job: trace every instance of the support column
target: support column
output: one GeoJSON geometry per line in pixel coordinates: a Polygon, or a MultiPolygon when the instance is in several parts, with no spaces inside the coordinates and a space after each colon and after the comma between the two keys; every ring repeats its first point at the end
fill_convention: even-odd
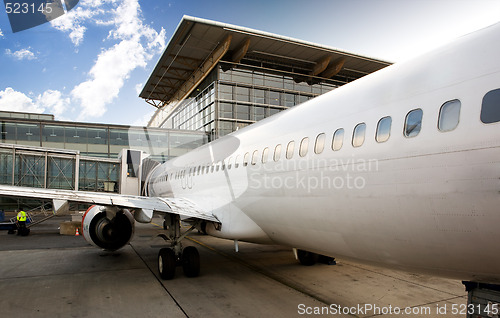
{"type": "Polygon", "coordinates": [[[74,190],[78,190],[79,188],[79,171],[80,157],[80,153],[78,152],[75,156],[75,170],[74,177],[75,175],[74,186],[74,190]]]}

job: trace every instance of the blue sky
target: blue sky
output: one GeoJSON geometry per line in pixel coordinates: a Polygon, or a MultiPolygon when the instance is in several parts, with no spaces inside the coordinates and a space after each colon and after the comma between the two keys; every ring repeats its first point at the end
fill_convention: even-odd
{"type": "Polygon", "coordinates": [[[329,46],[360,54],[395,62],[404,60],[450,41],[457,37],[500,21],[500,0],[335,0],[325,1],[315,0],[287,1],[275,0],[233,1],[157,0],[81,0],[75,8],[63,16],[43,25],[13,34],[5,10],[0,6],[0,110],[54,113],[57,120],[63,120],[134,125],[145,125],[155,109],[137,96],[184,14],[261,30],[329,46]]]}

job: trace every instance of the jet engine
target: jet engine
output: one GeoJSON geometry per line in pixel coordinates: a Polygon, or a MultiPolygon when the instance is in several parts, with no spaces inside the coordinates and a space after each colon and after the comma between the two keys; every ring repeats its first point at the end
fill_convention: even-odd
{"type": "Polygon", "coordinates": [[[100,206],[92,205],[86,212],[83,217],[82,224],[83,233],[84,237],[88,242],[97,247],[112,251],[116,250],[126,245],[131,239],[134,233],[134,219],[129,210],[111,206],[100,206]]]}

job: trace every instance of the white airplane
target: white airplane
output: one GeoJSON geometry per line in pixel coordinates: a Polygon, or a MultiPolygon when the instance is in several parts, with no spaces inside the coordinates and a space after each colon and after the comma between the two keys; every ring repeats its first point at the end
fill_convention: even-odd
{"type": "Polygon", "coordinates": [[[307,265],[314,263],[316,254],[345,258],[415,272],[421,272],[481,283],[500,284],[500,254],[497,250],[500,236],[500,23],[461,38],[449,45],[411,61],[391,66],[212,142],[155,168],[147,178],[147,197],[0,186],[0,194],[5,195],[54,199],[54,208],[59,209],[68,201],[95,203],[83,218],[84,237],[93,244],[104,249],[115,250],[127,244],[133,236],[134,221],[150,222],[154,212],[165,214],[166,239],[171,241],[172,248],[159,250],[158,264],[161,278],[173,278],[176,265],[183,264],[186,276],[197,276],[199,272],[199,255],[194,247],[181,248],[180,217],[210,235],[232,240],[285,245],[297,249],[298,260],[307,265]]]}

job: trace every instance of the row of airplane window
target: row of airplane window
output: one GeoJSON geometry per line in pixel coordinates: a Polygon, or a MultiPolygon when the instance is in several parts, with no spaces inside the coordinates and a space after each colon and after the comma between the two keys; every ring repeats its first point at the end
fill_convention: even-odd
{"type": "MultiPolygon", "coordinates": [[[[438,130],[442,132],[448,132],[454,130],[458,125],[460,117],[461,104],[460,100],[456,99],[445,102],[440,109],[438,121],[438,130]]],[[[500,121],[500,88],[489,92],[484,96],[481,112],[481,121],[488,124],[500,121]]],[[[243,159],[241,163],[243,166],[256,165],[259,161],[263,164],[271,160],[276,162],[281,159],[283,150],[282,144],[277,144],[274,149],[271,159],[269,155],[271,151],[269,147],[264,148],[261,156],[259,150],[254,150],[252,153],[248,152],[243,155],[243,159]]],[[[170,177],[176,179],[183,178],[186,174],[191,175],[198,175],[233,168],[232,156],[227,159],[214,164],[210,164],[191,168],[170,174],[170,177]]],[[[409,138],[415,137],[420,133],[422,124],[423,112],[419,107],[408,112],[405,118],[405,122],[403,132],[404,137],[409,138]]],[[[383,143],[389,140],[391,135],[392,119],[391,115],[381,118],[378,122],[375,137],[376,143],[383,143]]],[[[351,143],[354,148],[361,147],[364,143],[366,135],[366,123],[362,122],[354,126],[351,143]]],[[[332,151],[338,151],[344,146],[344,138],[345,132],[344,128],[339,128],[334,132],[331,145],[332,151]]],[[[316,136],[314,144],[314,154],[320,154],[325,150],[326,137],[326,133],[321,133],[316,136]]],[[[305,137],[300,141],[298,153],[299,157],[305,157],[309,151],[309,137],[305,137]]],[[[291,140],[286,146],[285,153],[285,159],[292,159],[295,152],[295,141],[291,140]]],[[[234,168],[238,168],[240,164],[241,155],[236,155],[234,162],[234,168]]],[[[167,174],[158,181],[168,181],[169,175],[167,174]]]]}

